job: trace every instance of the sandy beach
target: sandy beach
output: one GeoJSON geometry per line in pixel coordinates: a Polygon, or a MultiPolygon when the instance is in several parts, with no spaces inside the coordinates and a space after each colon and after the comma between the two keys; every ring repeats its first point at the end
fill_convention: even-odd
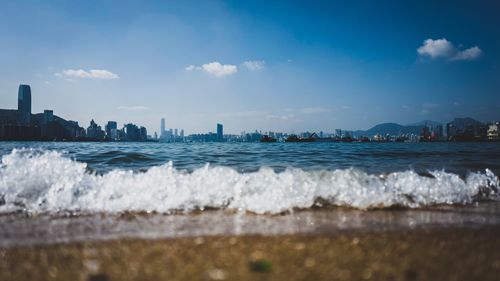
{"type": "MultiPolygon", "coordinates": [[[[243,234],[239,235],[196,235],[185,237],[161,238],[157,239],[125,238],[88,241],[78,241],[57,243],[5,246],[0,249],[0,280],[77,280],[92,281],[115,280],[497,280],[500,273],[500,226],[494,224],[434,226],[430,224],[421,227],[411,228],[384,229],[379,227],[367,227],[321,231],[312,231],[294,234],[268,235],[243,234]]],[[[401,211],[391,211],[386,214],[405,213],[401,211]]],[[[279,222],[279,217],[274,217],[275,222],[279,222]]],[[[331,211],[317,213],[336,213],[331,211]]]]}

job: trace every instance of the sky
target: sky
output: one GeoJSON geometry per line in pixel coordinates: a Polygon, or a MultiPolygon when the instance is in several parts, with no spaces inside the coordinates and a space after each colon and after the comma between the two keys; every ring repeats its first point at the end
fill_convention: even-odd
{"type": "Polygon", "coordinates": [[[316,131],[332,132],[338,128],[352,130],[369,128],[379,123],[390,122],[409,124],[425,120],[447,122],[456,117],[471,117],[484,122],[500,120],[500,4],[496,1],[218,1],[22,1],[0,0],[0,108],[17,108],[17,86],[22,83],[32,85],[32,113],[52,109],[56,115],[77,122],[86,128],[92,118],[103,127],[108,120],[118,121],[119,126],[130,122],[147,127],[149,133],[159,132],[160,118],[166,118],[166,128],[182,128],[188,133],[215,132],[217,122],[224,124],[225,133],[251,132],[256,130],[289,132],[316,131]]]}

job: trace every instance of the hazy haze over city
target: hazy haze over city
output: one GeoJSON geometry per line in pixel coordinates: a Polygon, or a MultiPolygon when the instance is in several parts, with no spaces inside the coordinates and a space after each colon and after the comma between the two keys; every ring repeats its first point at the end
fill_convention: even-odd
{"type": "Polygon", "coordinates": [[[102,126],[109,120],[117,121],[120,127],[125,123],[131,122],[146,126],[150,135],[159,130],[161,117],[165,117],[167,128],[183,128],[188,133],[215,131],[216,122],[223,123],[225,132],[236,133],[258,129],[291,132],[345,129],[365,129],[382,122],[414,123],[423,120],[448,121],[456,117],[469,116],[482,121],[500,120],[500,31],[499,4],[482,1],[414,1],[410,4],[399,1],[377,1],[353,3],[273,1],[30,1],[0,1],[0,108],[17,108],[17,90],[20,83],[30,84],[32,89],[32,113],[52,109],[56,115],[79,122],[85,128],[93,117],[102,126]]]}

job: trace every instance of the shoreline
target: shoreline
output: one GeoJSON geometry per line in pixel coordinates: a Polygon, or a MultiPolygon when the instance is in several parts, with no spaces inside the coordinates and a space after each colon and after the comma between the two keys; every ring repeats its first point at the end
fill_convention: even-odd
{"type": "Polygon", "coordinates": [[[500,238],[500,225],[477,228],[446,228],[369,231],[351,230],[328,234],[240,235],[199,236],[149,240],[145,239],[119,239],[107,241],[77,242],[62,244],[0,248],[0,280],[86,280],[90,281],[107,280],[497,280],[500,270],[500,238]]]}
{"type": "Polygon", "coordinates": [[[126,239],[143,239],[150,240],[194,237],[237,236],[259,235],[266,236],[293,235],[333,235],[353,231],[374,233],[378,232],[423,230],[436,231],[449,228],[458,229],[477,229],[500,226],[500,202],[491,201],[467,205],[444,205],[414,209],[402,208],[392,208],[364,210],[342,207],[328,207],[297,210],[279,214],[258,214],[220,209],[169,214],[138,212],[114,213],[90,213],[74,214],[70,213],[50,214],[34,214],[22,213],[0,214],[0,247],[7,248],[22,246],[52,245],[64,243],[93,242],[126,239]]]}

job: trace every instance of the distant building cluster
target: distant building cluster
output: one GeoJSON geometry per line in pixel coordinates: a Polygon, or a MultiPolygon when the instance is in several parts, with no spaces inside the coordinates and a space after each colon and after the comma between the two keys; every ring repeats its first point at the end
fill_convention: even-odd
{"type": "Polygon", "coordinates": [[[440,124],[436,125],[424,126],[419,140],[422,141],[498,141],[500,138],[498,130],[499,122],[486,123],[486,124],[470,118],[456,118],[445,125],[440,124]]]}
{"type": "Polygon", "coordinates": [[[155,140],[156,139],[161,142],[222,142],[227,141],[226,137],[223,133],[223,124],[217,124],[216,133],[211,132],[204,134],[193,134],[186,137],[183,129],[166,129],[165,122],[165,118],[160,119],[160,137],[155,136],[155,140]]]}
{"type": "Polygon", "coordinates": [[[500,141],[499,122],[483,123],[470,118],[457,118],[446,124],[441,124],[433,122],[415,125],[404,126],[393,123],[380,124],[367,131],[347,131],[340,129],[335,129],[333,133],[317,132],[305,132],[294,134],[256,131],[251,133],[243,132],[239,135],[229,134],[224,134],[224,129],[221,123],[216,125],[216,131],[203,134],[193,134],[185,136],[183,129],[166,129],[165,118],[160,120],[160,135],[149,136],[145,127],[129,123],[118,129],[117,121],[108,121],[104,129],[92,119],[86,129],[79,126],[78,122],[64,119],[55,115],[53,110],[46,110],[42,113],[31,113],[32,95],[30,85],[20,85],[18,92],[18,109],[0,109],[0,140],[44,140],[93,141],[148,141],[171,142],[324,142],[420,142],[443,141],[500,141]]]}
{"type": "Polygon", "coordinates": [[[270,132],[255,131],[250,133],[244,132],[238,135],[230,134],[223,134],[223,124],[217,124],[216,133],[211,132],[203,134],[192,134],[184,137],[183,134],[172,133],[172,129],[168,130],[164,129],[164,119],[161,120],[161,127],[162,137],[158,140],[168,142],[420,142],[443,141],[499,141],[498,122],[488,124],[484,124],[470,118],[458,118],[445,125],[436,123],[410,126],[403,126],[392,123],[388,123],[388,125],[397,125],[402,130],[396,131],[381,126],[378,132],[370,133],[373,129],[366,132],[358,131],[350,131],[339,129],[335,129],[333,133],[319,132],[305,132],[294,134],[268,131],[270,132]],[[389,130],[394,133],[385,133],[389,130]]]}
{"type": "Polygon", "coordinates": [[[104,130],[102,130],[102,127],[96,124],[94,120],[91,120],[90,124],[86,131],[87,133],[87,138],[99,140],[122,141],[144,141],[148,140],[147,129],[144,127],[138,127],[137,125],[130,123],[124,125],[122,129],[117,129],[117,121],[109,121],[105,126],[104,130]]]}
{"type": "Polygon", "coordinates": [[[78,122],[64,119],[55,115],[53,110],[46,110],[42,113],[33,114],[31,111],[32,97],[30,85],[20,85],[18,92],[18,109],[0,109],[0,140],[43,140],[92,141],[108,141],[112,140],[119,141],[145,141],[147,138],[147,132],[145,127],[139,127],[133,124],[127,124],[121,129],[117,129],[117,123],[113,121],[109,121],[104,130],[92,120],[89,127],[86,130],[79,126],[78,122]]]}
{"type": "Polygon", "coordinates": [[[184,130],[182,129],[179,130],[178,128],[172,129],[166,129],[165,121],[165,117],[161,119],[160,130],[160,136],[158,137],[156,133],[154,139],[156,139],[162,142],[184,142],[185,140],[184,134],[184,130]]]}
{"type": "Polygon", "coordinates": [[[85,130],[79,126],[77,121],[67,121],[53,114],[53,110],[46,110],[42,113],[33,114],[31,111],[31,89],[29,85],[20,85],[18,92],[18,109],[0,109],[0,140],[52,140],[75,139],[85,137],[85,130]]]}

